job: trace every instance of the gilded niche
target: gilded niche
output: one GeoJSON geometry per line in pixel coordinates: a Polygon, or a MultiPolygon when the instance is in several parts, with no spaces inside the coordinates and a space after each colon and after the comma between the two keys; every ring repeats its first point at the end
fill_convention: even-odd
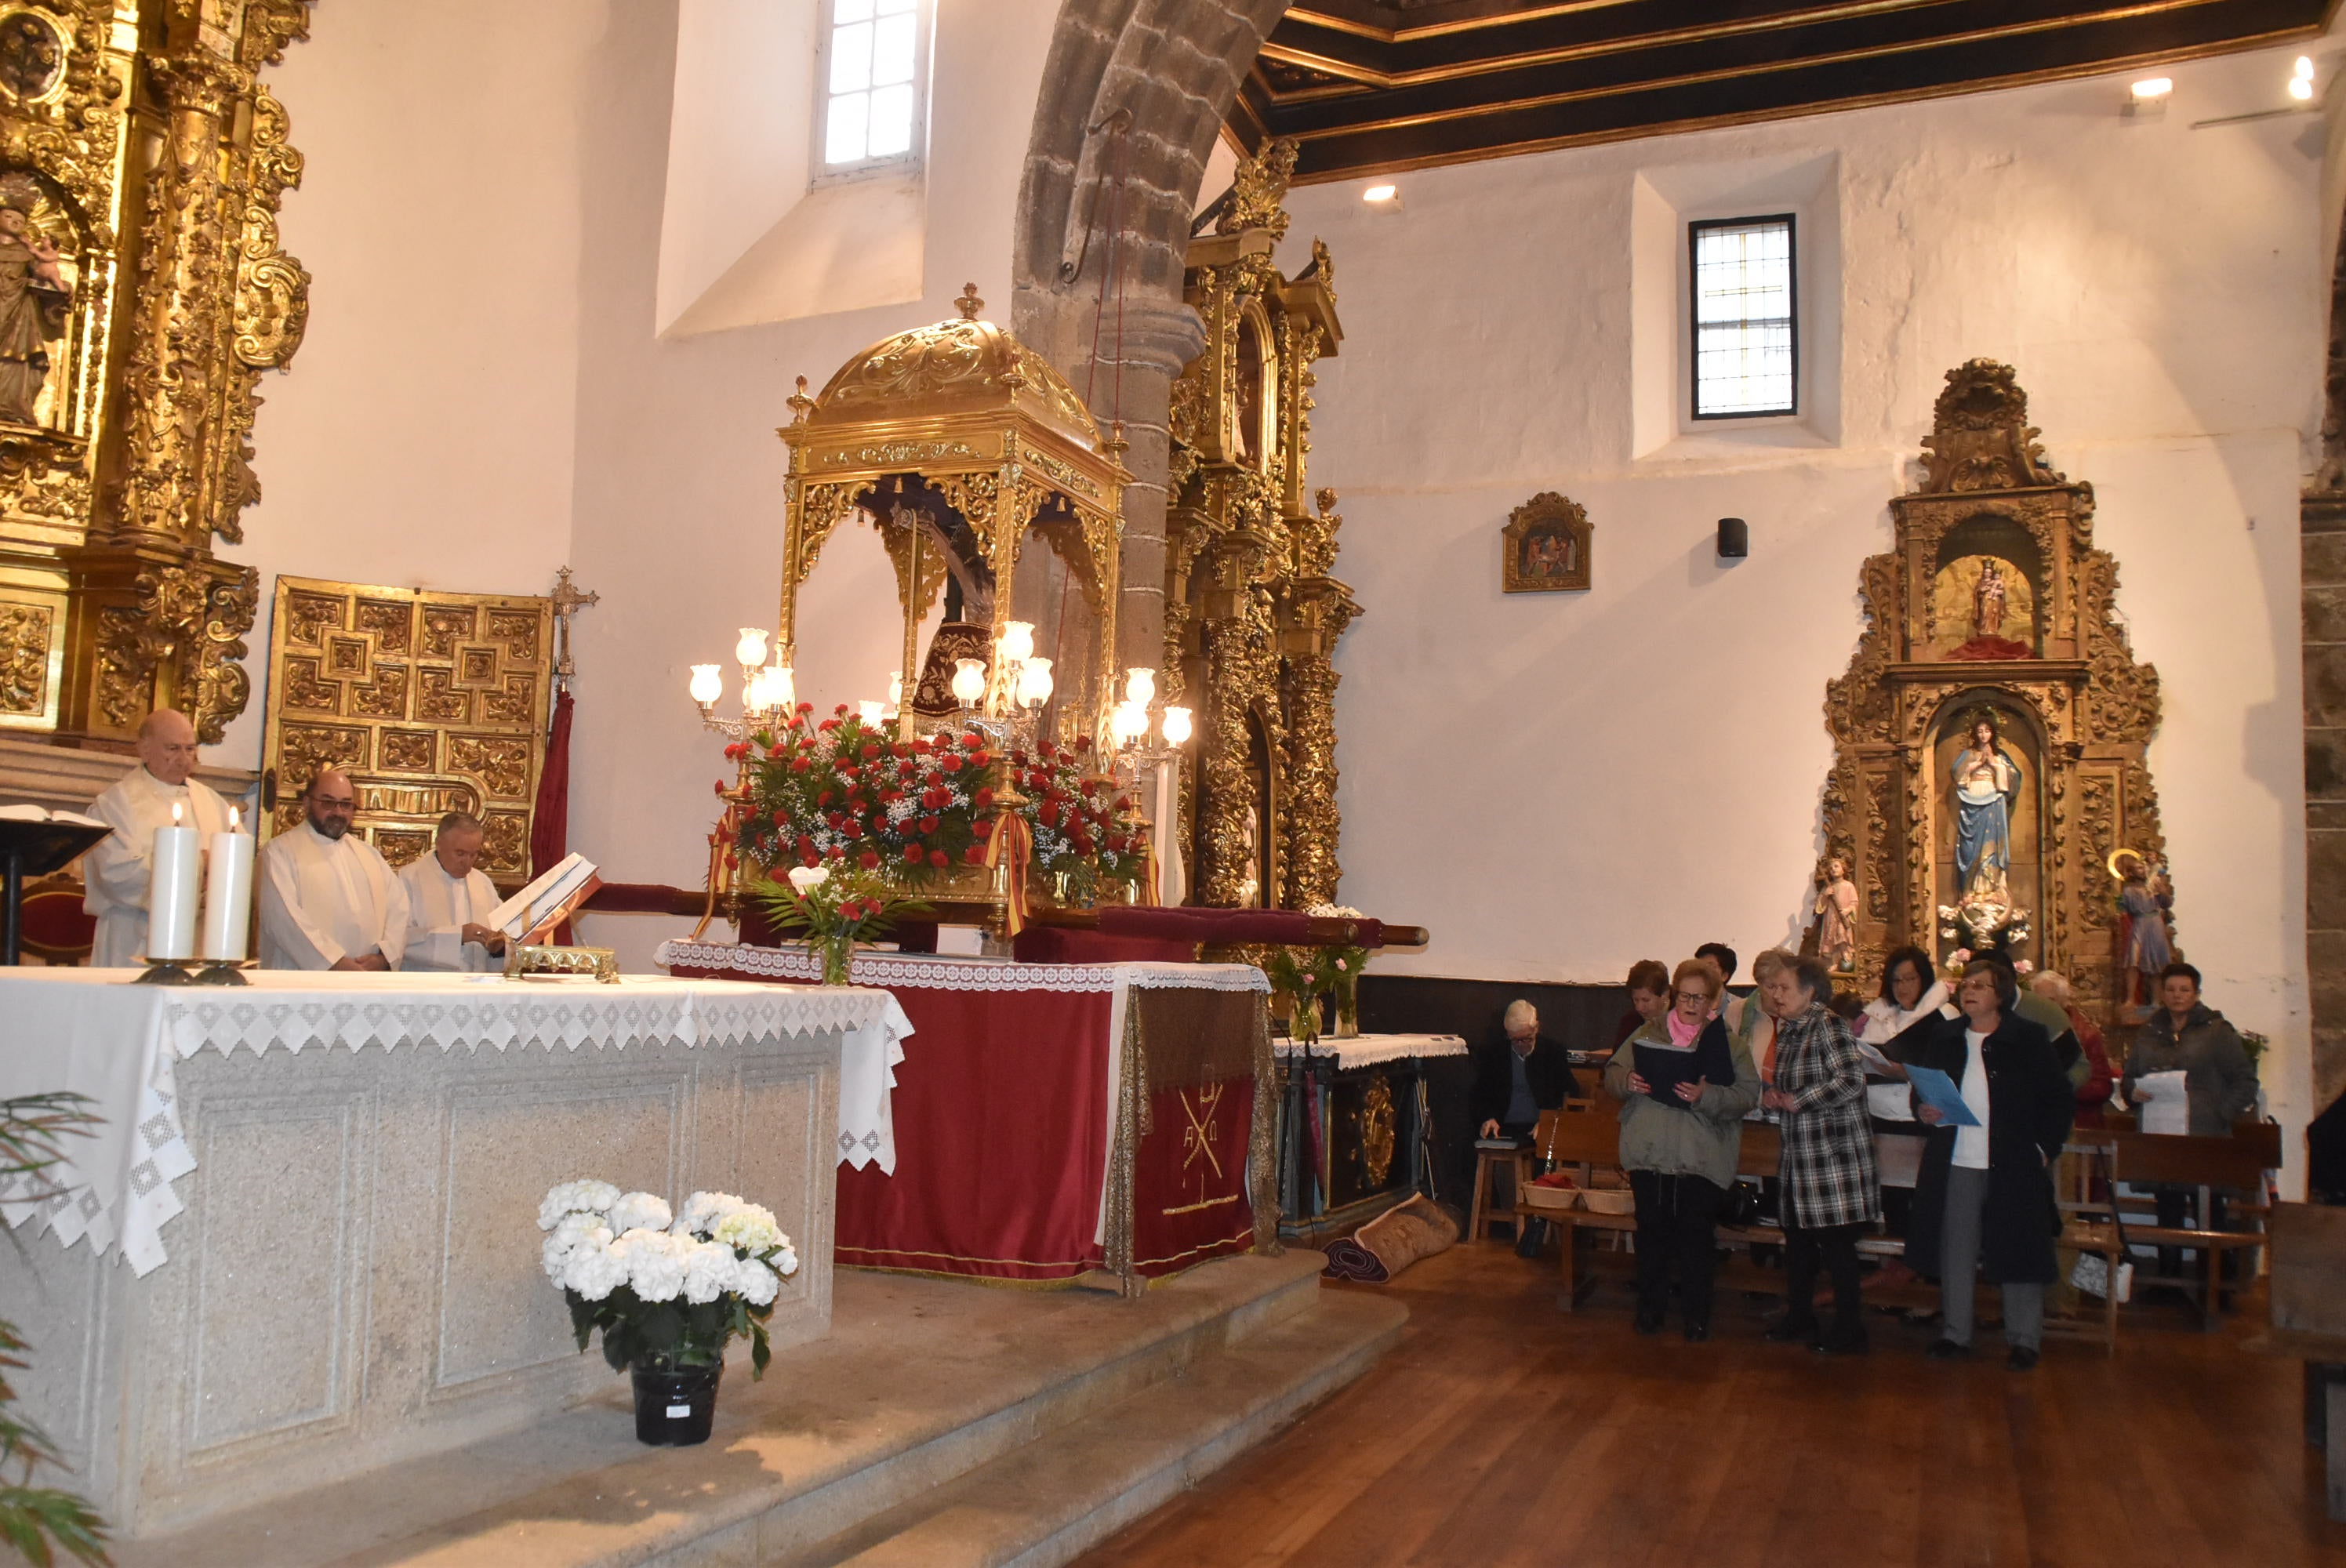
{"type": "Polygon", "coordinates": [[[189,710],[203,741],[215,743],[251,695],[241,664],[259,597],[256,574],[213,555],[213,541],[240,541],[242,510],[259,497],[251,443],[260,372],[288,364],[306,327],[308,275],[278,244],[279,201],[301,175],[283,110],[258,78],[307,27],[309,0],[247,0],[235,6],[180,0],[22,0],[0,5],[0,582],[62,604],[57,679],[36,727],[76,741],[124,744],[156,705],[189,710]]]}

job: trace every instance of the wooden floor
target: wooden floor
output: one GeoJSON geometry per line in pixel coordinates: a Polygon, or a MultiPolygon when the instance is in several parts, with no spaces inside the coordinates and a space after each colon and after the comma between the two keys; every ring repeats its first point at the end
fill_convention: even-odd
{"type": "Polygon", "coordinates": [[[1079,1568],[1371,1568],[1408,1563],[1540,1568],[2045,1564],[2070,1568],[2265,1568],[2346,1562],[2346,1527],[2323,1517],[2320,1455],[2302,1444],[2300,1368],[2239,1350],[2253,1322],[2203,1336],[2186,1308],[2154,1297],[2131,1313],[2116,1358],[2088,1343],[2055,1339],[2035,1373],[2009,1374],[1993,1329],[1982,1333],[1980,1358],[1950,1367],[1922,1358],[1933,1327],[1876,1317],[1871,1356],[1840,1362],[1760,1340],[1761,1305],[1723,1297],[1710,1344],[1633,1335],[1627,1288],[1608,1278],[1577,1316],[1558,1311],[1555,1260],[1525,1264],[1501,1242],[1454,1248],[1383,1288],[1406,1300],[1413,1315],[1400,1345],[1362,1380],[1268,1442],[1078,1562],[1079,1568]]]}

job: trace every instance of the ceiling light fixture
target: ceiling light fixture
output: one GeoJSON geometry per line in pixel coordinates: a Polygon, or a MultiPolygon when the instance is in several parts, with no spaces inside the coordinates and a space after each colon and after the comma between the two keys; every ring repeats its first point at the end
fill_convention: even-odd
{"type": "Polygon", "coordinates": [[[1372,205],[1382,205],[1395,202],[1398,196],[1397,187],[1389,183],[1371,186],[1362,192],[1362,200],[1372,205]]]}
{"type": "Polygon", "coordinates": [[[2300,56],[2295,60],[2288,89],[2290,97],[2300,102],[2310,101],[2313,96],[2314,64],[2310,56],[2300,56]]]}

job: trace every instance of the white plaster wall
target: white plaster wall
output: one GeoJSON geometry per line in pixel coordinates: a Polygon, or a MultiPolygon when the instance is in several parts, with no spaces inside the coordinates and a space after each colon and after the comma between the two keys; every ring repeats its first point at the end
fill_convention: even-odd
{"type": "Polygon", "coordinates": [[[1311,477],[1343,492],[1343,575],[1369,611],[1340,649],[1346,901],[1433,929],[1432,946],[1379,967],[1471,977],[1615,981],[1640,956],[1675,960],[1711,938],[1749,952],[1793,935],[1819,846],[1818,797],[1831,759],[1821,704],[1860,635],[1859,563],[1891,543],[1886,499],[1906,489],[1944,372],[1975,355],[2014,364],[2054,464],[2098,489],[2097,541],[2121,563],[2120,607],[2166,683],[2166,720],[2151,753],[2176,873],[2179,934],[2218,1007],[2276,1041],[2265,1076],[2277,1113],[2301,1125],[2309,1101],[2295,503],[2306,435],[2316,427],[2327,299],[2321,120],[2312,114],[2193,131],[2190,122],[2280,104],[2293,49],[2180,66],[2165,118],[2123,121],[2124,78],[2105,78],[1402,175],[1402,211],[1366,210],[1356,181],[1296,192],[1289,264],[1320,234],[1333,249],[1347,340],[1320,377],[1311,477]],[[1633,456],[1630,208],[1638,178],[1686,165],[1830,155],[1840,168],[1840,443],[1817,450],[1702,442],[1702,456],[1633,456]],[[1498,534],[1513,506],[1547,488],[1585,503],[1596,527],[1594,590],[1582,596],[1502,596],[1498,534]],[[1749,520],[1752,557],[1721,565],[1711,539],[1720,515],[1749,520]]]}
{"type": "Polygon", "coordinates": [[[481,592],[547,593],[569,545],[574,473],[586,69],[606,8],[578,0],[520,0],[490,7],[458,0],[320,6],[309,41],[292,46],[269,76],[307,162],[302,185],[283,202],[282,242],[313,274],[308,334],[289,372],[263,377],[255,442],[264,499],[245,514],[246,544],[223,552],[261,572],[262,616],[248,640],[257,696],[212,759],[246,769],[260,765],[270,596],[278,574],[481,592]]]}
{"type": "MultiPolygon", "coordinates": [[[[586,231],[636,239],[586,250],[579,269],[575,561],[580,582],[605,596],[578,624],[579,681],[571,831],[573,846],[600,860],[607,880],[698,885],[706,860],[715,780],[729,769],[684,693],[691,662],[729,659],[735,627],[776,624],[785,449],[775,434],[797,374],[819,389],[848,357],[892,332],[952,316],[963,283],[975,281],[991,320],[1007,320],[1012,219],[1056,0],[940,0],[935,15],[923,298],[919,302],[664,340],[652,335],[674,49],[671,5],[620,5],[585,64],[596,114],[581,128],[586,231]]],[[[812,579],[811,610],[851,645],[832,649],[831,667],[888,671],[901,663],[901,626],[884,583],[864,583],[868,598],[843,588],[826,562],[812,579]]],[[[627,968],[648,968],[656,941],[688,924],[644,916],[591,919],[586,939],[618,946],[627,968]]],[[[822,703],[886,696],[884,690],[831,690],[807,680],[801,696],[822,703]]],[[[852,576],[850,549],[841,549],[837,569],[852,576]]]]}

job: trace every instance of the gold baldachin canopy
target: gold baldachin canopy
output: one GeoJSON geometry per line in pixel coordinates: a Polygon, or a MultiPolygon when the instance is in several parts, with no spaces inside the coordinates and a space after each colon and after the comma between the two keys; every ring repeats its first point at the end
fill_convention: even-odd
{"type": "Polygon", "coordinates": [[[812,434],[884,420],[894,423],[1021,414],[1088,453],[1103,452],[1100,430],[1079,397],[1057,371],[998,325],[976,318],[984,304],[970,285],[956,302],[961,317],[889,336],[845,362],[826,384],[804,423],[812,434]]]}

